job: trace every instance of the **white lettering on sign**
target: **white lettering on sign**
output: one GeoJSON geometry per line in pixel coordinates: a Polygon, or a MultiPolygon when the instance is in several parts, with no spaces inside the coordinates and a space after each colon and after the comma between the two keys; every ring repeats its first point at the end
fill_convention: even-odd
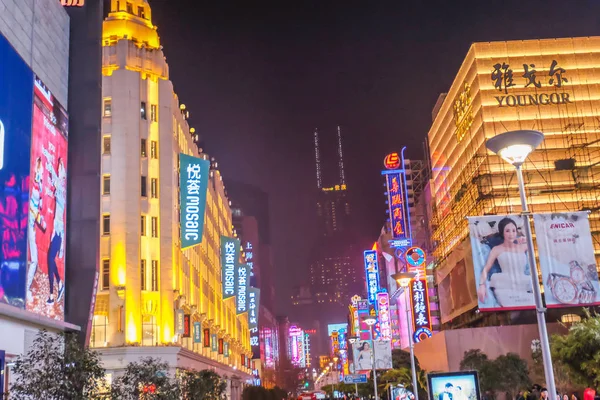
{"type": "Polygon", "coordinates": [[[185,189],[187,194],[185,208],[185,227],[184,236],[186,240],[198,240],[200,237],[200,186],[202,180],[201,171],[201,166],[198,164],[190,164],[187,168],[187,184],[185,189]]]}
{"type": "Polygon", "coordinates": [[[237,305],[237,312],[244,312],[247,310],[246,303],[246,295],[247,297],[246,289],[247,271],[245,266],[238,268],[238,282],[237,305]]]}
{"type": "Polygon", "coordinates": [[[235,294],[235,254],[236,250],[235,246],[235,242],[230,241],[225,243],[225,276],[224,295],[231,296],[235,294]]]}

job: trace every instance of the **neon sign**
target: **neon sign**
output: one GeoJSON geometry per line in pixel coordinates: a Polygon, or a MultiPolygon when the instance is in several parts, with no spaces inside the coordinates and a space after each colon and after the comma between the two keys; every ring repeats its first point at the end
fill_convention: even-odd
{"type": "Polygon", "coordinates": [[[411,281],[410,289],[411,303],[412,304],[413,324],[414,330],[417,331],[421,328],[425,328],[431,330],[432,326],[431,322],[427,289],[427,281],[424,279],[415,279],[411,281]]]}
{"type": "Polygon", "coordinates": [[[379,289],[379,275],[377,255],[377,251],[373,250],[365,250],[364,253],[364,258],[366,277],[367,291],[367,295],[369,303],[375,304],[376,300],[376,295],[379,289]]]}
{"type": "Polygon", "coordinates": [[[248,274],[249,266],[245,265],[238,265],[237,272],[237,276],[235,288],[236,307],[236,311],[237,315],[244,313],[248,311],[248,303],[249,279],[248,274]]]}
{"type": "Polygon", "coordinates": [[[85,3],[85,0],[61,0],[61,4],[62,6],[71,7],[71,6],[76,7],[83,7],[85,3]]]}
{"type": "Polygon", "coordinates": [[[206,199],[208,184],[210,165],[209,161],[181,153],[179,156],[180,180],[180,204],[181,248],[183,249],[198,245],[202,240],[205,212],[206,199]]]}
{"type": "Polygon", "coordinates": [[[389,296],[387,292],[381,292],[377,294],[378,314],[379,330],[380,334],[379,338],[385,340],[391,340],[390,312],[389,311],[389,296]]]}
{"type": "Polygon", "coordinates": [[[235,296],[236,292],[236,267],[239,257],[239,240],[225,236],[221,236],[222,277],[223,295],[223,299],[227,299],[235,296]]]}
{"type": "Polygon", "coordinates": [[[248,323],[250,334],[250,343],[252,350],[253,354],[253,358],[260,358],[260,348],[258,322],[258,317],[260,300],[260,289],[251,287],[248,293],[248,323]]]}
{"type": "Polygon", "coordinates": [[[245,262],[248,266],[250,270],[250,276],[254,276],[253,268],[254,260],[254,254],[253,247],[252,243],[248,241],[244,249],[245,253],[245,262]]]}
{"type": "Polygon", "coordinates": [[[400,165],[400,159],[398,153],[394,152],[387,155],[384,160],[384,167],[387,169],[391,170],[395,170],[399,169],[400,165]]]}
{"type": "Polygon", "coordinates": [[[410,236],[407,231],[405,206],[403,186],[403,175],[400,171],[387,174],[386,179],[388,195],[388,199],[389,213],[393,239],[404,239],[410,236]]]}

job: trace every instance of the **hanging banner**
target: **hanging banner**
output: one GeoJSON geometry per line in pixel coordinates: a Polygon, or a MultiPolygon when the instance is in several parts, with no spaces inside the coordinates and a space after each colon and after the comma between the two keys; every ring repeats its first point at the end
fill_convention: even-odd
{"type": "Polygon", "coordinates": [[[218,343],[218,339],[217,334],[212,334],[211,337],[211,351],[215,352],[218,350],[217,347],[218,343]]]}
{"type": "Polygon", "coordinates": [[[202,332],[201,323],[199,322],[194,322],[193,327],[193,342],[196,343],[202,343],[202,332]]]}
{"type": "Polygon", "coordinates": [[[551,308],[600,305],[599,291],[600,291],[596,261],[588,216],[588,211],[574,212],[534,214],[533,216],[542,278],[545,289],[544,294],[547,307],[551,308]]]}
{"type": "Polygon", "coordinates": [[[222,276],[222,281],[223,299],[227,299],[236,296],[236,267],[237,267],[240,254],[240,243],[238,239],[232,238],[225,236],[221,236],[221,254],[222,276]]]}
{"type": "Polygon", "coordinates": [[[352,344],[354,360],[355,372],[360,374],[360,371],[371,371],[373,366],[372,362],[373,358],[372,352],[373,348],[371,340],[360,340],[352,344]]]}
{"type": "Polygon", "coordinates": [[[184,314],[184,329],[181,337],[188,338],[191,336],[191,316],[188,314],[184,314]]]}
{"type": "Polygon", "coordinates": [[[412,310],[413,324],[413,328],[415,331],[421,328],[425,328],[431,331],[432,325],[430,315],[428,294],[427,289],[427,283],[426,279],[413,279],[410,284],[410,291],[412,310]]]}
{"type": "Polygon", "coordinates": [[[253,354],[253,359],[260,358],[260,350],[259,331],[258,322],[259,316],[260,294],[260,289],[252,287],[250,286],[248,296],[248,325],[250,333],[250,343],[253,354]]]}
{"type": "Polygon", "coordinates": [[[380,338],[384,340],[391,340],[391,327],[390,323],[389,300],[389,296],[387,292],[377,292],[378,318],[379,328],[380,334],[380,338]]]}
{"type": "Polygon", "coordinates": [[[376,369],[381,370],[392,369],[392,355],[391,340],[373,340],[375,360],[375,365],[376,369]]]}
{"type": "Polygon", "coordinates": [[[229,357],[229,344],[228,342],[224,342],[224,357],[229,357]]]}
{"type": "Polygon", "coordinates": [[[219,355],[223,355],[224,353],[224,339],[218,339],[218,353],[219,355]]]}
{"type": "Polygon", "coordinates": [[[184,334],[185,328],[185,315],[184,310],[178,308],[175,312],[175,333],[180,335],[184,334]]]}
{"type": "Polygon", "coordinates": [[[236,314],[239,315],[248,311],[248,307],[249,275],[249,267],[244,264],[242,265],[238,265],[237,270],[237,274],[235,282],[236,314]]]}
{"type": "Polygon", "coordinates": [[[202,240],[205,214],[206,195],[207,191],[210,169],[210,161],[180,153],[179,156],[180,194],[180,222],[181,232],[180,236],[182,249],[188,248],[200,244],[202,240]]]}
{"type": "Polygon", "coordinates": [[[210,333],[210,329],[207,328],[203,330],[203,347],[210,347],[210,337],[211,339],[210,333]]]}
{"type": "Polygon", "coordinates": [[[473,265],[477,287],[478,304],[480,311],[491,311],[531,309],[535,307],[530,271],[527,259],[527,246],[523,229],[523,218],[519,215],[502,215],[500,216],[486,216],[468,217],[473,260],[473,265]]]}
{"type": "Polygon", "coordinates": [[[377,250],[365,250],[364,253],[364,261],[366,277],[367,293],[367,297],[370,304],[376,304],[376,296],[379,289],[379,273],[377,255],[377,250]]]}

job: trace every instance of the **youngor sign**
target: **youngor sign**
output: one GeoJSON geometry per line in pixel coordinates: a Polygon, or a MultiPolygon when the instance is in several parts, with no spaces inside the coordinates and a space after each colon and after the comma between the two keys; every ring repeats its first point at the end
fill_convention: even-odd
{"type": "Polygon", "coordinates": [[[539,257],[540,267],[545,288],[544,292],[546,304],[549,308],[584,306],[588,306],[600,304],[598,275],[594,249],[587,211],[577,212],[533,214],[539,257]]]}
{"type": "Polygon", "coordinates": [[[180,153],[179,158],[180,184],[180,202],[181,248],[183,249],[195,246],[201,243],[203,234],[206,199],[210,169],[210,161],[180,153]]]}
{"type": "Polygon", "coordinates": [[[535,308],[530,270],[526,254],[527,246],[522,230],[524,222],[520,215],[502,215],[498,216],[488,216],[468,217],[475,277],[477,287],[478,303],[480,311],[491,311],[529,309],[535,308]]]}
{"type": "Polygon", "coordinates": [[[221,251],[222,279],[223,299],[227,299],[235,296],[236,294],[237,269],[240,251],[240,243],[238,239],[232,238],[225,236],[221,236],[221,251]]]}

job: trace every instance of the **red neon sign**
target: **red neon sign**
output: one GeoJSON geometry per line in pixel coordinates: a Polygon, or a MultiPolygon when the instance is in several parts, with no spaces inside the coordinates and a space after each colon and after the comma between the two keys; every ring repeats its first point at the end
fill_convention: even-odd
{"type": "Polygon", "coordinates": [[[70,6],[83,7],[85,2],[85,0],[61,0],[61,5],[66,6],[70,6]]]}
{"type": "Polygon", "coordinates": [[[394,152],[387,155],[384,159],[384,165],[386,169],[392,170],[399,169],[400,165],[400,158],[398,154],[399,153],[394,152]]]}

